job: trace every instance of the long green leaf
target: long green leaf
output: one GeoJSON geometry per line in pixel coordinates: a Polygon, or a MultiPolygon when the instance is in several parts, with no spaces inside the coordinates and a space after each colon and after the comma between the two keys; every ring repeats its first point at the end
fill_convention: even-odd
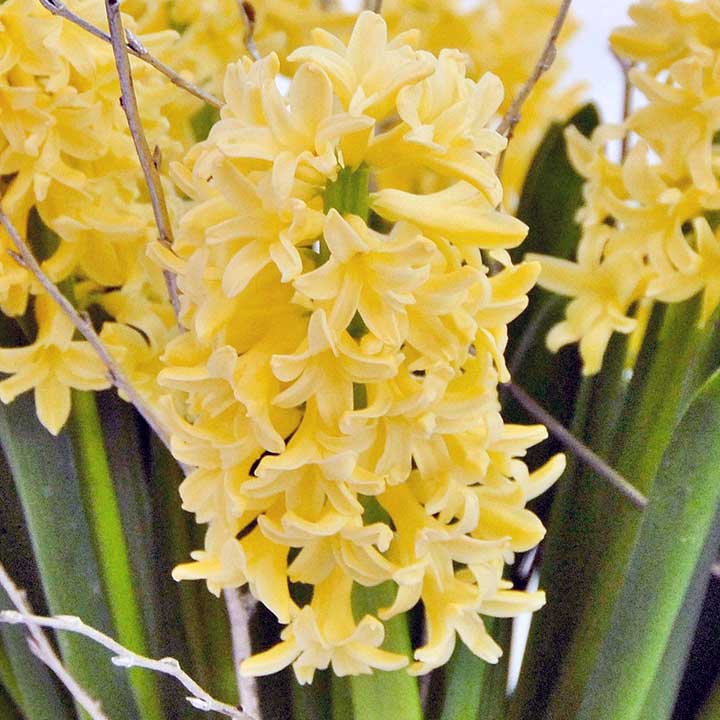
{"type": "Polygon", "coordinates": [[[696,720],[720,720],[720,680],[719,678],[699,712],[696,720]]]}
{"type": "MultiPolygon", "coordinates": [[[[89,524],[85,515],[82,494],[75,466],[69,435],[64,431],[55,439],[38,423],[31,395],[25,394],[8,406],[0,406],[0,440],[10,465],[22,505],[49,610],[54,614],[77,614],[87,623],[105,632],[113,633],[109,612],[103,596],[102,581],[89,524]]],[[[101,699],[108,714],[114,718],[133,718],[136,712],[124,670],[112,666],[108,653],[90,641],[67,633],[59,633],[58,638],[64,662],[76,679],[93,697],[101,699]]]]}
{"type": "Polygon", "coordinates": [[[678,692],[684,675],[710,579],[706,569],[714,560],[718,548],[713,541],[715,533],[711,532],[684,597],[683,604],[677,615],[660,664],[655,674],[653,683],[648,693],[639,720],[666,720],[671,717],[678,700],[678,692]]]}
{"type": "MultiPolygon", "coordinates": [[[[544,549],[540,583],[547,596],[547,605],[534,616],[518,685],[511,702],[510,717],[514,720],[543,717],[554,687],[566,664],[565,658],[576,630],[582,635],[580,618],[585,606],[587,589],[592,585],[599,559],[594,538],[606,526],[604,506],[613,500],[613,491],[589,469],[570,456],[568,466],[555,491],[544,549]]],[[[608,452],[616,418],[626,385],[623,374],[626,345],[624,337],[616,336],[612,341],[606,355],[606,364],[599,376],[584,379],[577,398],[572,432],[602,456],[608,452]]]]}
{"type": "MultiPolygon", "coordinates": [[[[86,508],[101,569],[107,598],[119,642],[134,651],[144,655],[148,653],[143,620],[136,590],[118,502],[105,448],[103,434],[94,395],[87,392],[74,392],[71,426],[77,466],[86,508]]],[[[129,673],[130,681],[142,719],[161,720],[162,712],[156,676],[148,671],[133,668],[129,673]]]]}
{"type": "Polygon", "coordinates": [[[8,693],[7,694],[0,684],[0,718],[3,720],[22,720],[22,717],[15,703],[13,703],[12,699],[8,693]]]}
{"type": "MultiPolygon", "coordinates": [[[[32,654],[28,645],[26,631],[21,627],[2,624],[0,628],[0,681],[17,707],[21,709],[27,717],[39,720],[69,720],[74,716],[71,705],[67,702],[49,670],[32,654]]],[[[31,544],[27,532],[21,504],[15,489],[11,473],[4,456],[0,454],[0,559],[19,587],[26,588],[31,605],[40,612],[44,612],[44,600],[35,566],[31,544]]],[[[4,591],[0,588],[0,609],[15,609],[4,591]]]]}
{"type": "MultiPolygon", "coordinates": [[[[667,307],[656,341],[652,340],[653,352],[648,354],[649,367],[643,372],[643,383],[631,383],[623,413],[614,408],[609,414],[593,403],[593,413],[601,420],[605,417],[616,430],[615,438],[609,446],[609,461],[643,493],[649,492],[662,458],[682,410],[687,388],[686,377],[703,334],[696,326],[698,303],[696,298],[684,303],[667,307]],[[622,417],[618,424],[614,420],[616,416],[622,417]]],[[[577,623],[577,628],[563,661],[561,674],[548,710],[548,717],[560,720],[574,718],[607,629],[614,603],[622,586],[627,571],[631,550],[643,515],[615,493],[599,487],[590,500],[600,514],[600,522],[592,526],[581,524],[587,554],[601,545],[603,552],[594,554],[598,561],[584,588],[583,611],[577,623]]]]}
{"type": "Polygon", "coordinates": [[[705,572],[709,574],[712,555],[703,551],[710,537],[715,546],[720,542],[720,524],[715,523],[720,501],[720,372],[704,385],[683,417],[664,456],[645,511],[631,558],[626,580],[619,595],[597,663],[584,693],[578,717],[582,720],[634,720],[639,717],[646,697],[661,661],[686,591],[700,561],[705,565],[705,572]]]}
{"type": "MultiPolygon", "coordinates": [[[[178,488],[183,478],[181,469],[167,450],[157,438],[152,437],[150,445],[151,451],[151,497],[157,555],[158,583],[163,600],[160,618],[163,653],[179,659],[181,663],[203,687],[209,687],[209,680],[212,672],[207,655],[207,638],[202,611],[201,595],[208,591],[198,583],[176,583],[171,576],[172,568],[188,559],[194,547],[191,538],[191,516],[182,510],[178,488]]],[[[173,695],[174,717],[189,713],[181,687],[173,695]]]]}

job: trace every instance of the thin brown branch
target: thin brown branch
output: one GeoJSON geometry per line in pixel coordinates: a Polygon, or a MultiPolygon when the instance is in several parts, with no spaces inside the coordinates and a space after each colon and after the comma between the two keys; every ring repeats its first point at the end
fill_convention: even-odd
{"type": "MultiPolygon", "coordinates": [[[[633,88],[629,74],[632,67],[633,63],[622,58],[611,48],[611,53],[617,62],[621,69],[624,82],[622,112],[622,122],[624,123],[629,116],[632,108],[632,92],[633,88]]],[[[621,142],[620,157],[621,164],[625,160],[629,147],[629,136],[626,129],[621,142]]]]}
{"type": "Polygon", "coordinates": [[[374,12],[380,14],[382,10],[382,0],[365,0],[365,8],[374,12]]]}
{"type": "Polygon", "coordinates": [[[29,618],[33,617],[33,611],[26,599],[24,592],[17,588],[4,567],[0,562],[0,584],[17,610],[18,615],[29,620],[24,623],[30,636],[26,639],[31,651],[37,658],[51,669],[73,698],[88,714],[94,720],[109,720],[108,716],[102,711],[100,703],[92,698],[79,684],[63,665],[46,636],[40,628],[39,624],[32,622],[29,618]]]}
{"type": "Polygon", "coordinates": [[[114,655],[111,660],[114,665],[126,668],[143,668],[175,678],[191,695],[185,699],[195,708],[207,712],[215,712],[235,720],[257,720],[245,712],[215,699],[184,671],[176,659],[168,657],[156,661],[133,652],[100,631],[87,625],[78,617],[66,615],[47,617],[34,615],[23,610],[0,612],[0,622],[11,624],[22,624],[30,628],[46,627],[69,632],[84,636],[111,651],[114,655]]]}
{"type": "MultiPolygon", "coordinates": [[[[159,171],[155,163],[144,133],[136,98],[129,58],[127,43],[120,10],[120,0],[106,0],[105,4],[111,41],[121,90],[121,101],[148,189],[161,244],[171,249],[173,238],[172,229],[159,171]]],[[[166,270],[164,274],[169,295],[177,318],[179,317],[180,308],[175,276],[166,270]]]]}
{"type": "Polygon", "coordinates": [[[542,52],[529,78],[516,95],[496,131],[509,139],[511,138],[515,127],[521,118],[521,110],[524,103],[543,74],[549,70],[553,63],[557,53],[556,43],[570,8],[571,0],[562,0],[542,52]]]}
{"type": "MultiPolygon", "coordinates": [[[[132,32],[128,30],[126,47],[131,54],[154,68],[167,77],[173,84],[209,104],[219,109],[224,104],[210,93],[192,83],[170,67],[153,56],[132,32]]],[[[112,38],[107,33],[73,12],[59,0],[39,0],[40,4],[50,12],[71,22],[97,38],[110,43],[112,38]]]]}
{"type": "Polygon", "coordinates": [[[249,626],[251,616],[256,603],[255,599],[245,591],[227,588],[223,593],[230,623],[233,653],[233,661],[240,700],[245,712],[256,717],[260,717],[260,709],[255,678],[243,676],[240,670],[241,663],[252,654],[249,626]]]}
{"type": "Polygon", "coordinates": [[[238,9],[244,26],[244,43],[249,54],[255,60],[259,60],[261,57],[254,39],[255,19],[256,21],[254,6],[246,0],[237,0],[238,9]]]}
{"type": "Polygon", "coordinates": [[[520,387],[513,383],[508,383],[504,386],[516,401],[533,417],[547,427],[550,434],[554,437],[580,460],[627,498],[635,507],[641,510],[647,506],[647,498],[641,493],[628,481],[588,447],[574,436],[558,421],[553,417],[520,387]]]}
{"type": "Polygon", "coordinates": [[[11,253],[17,262],[33,274],[51,297],[60,307],[76,328],[94,349],[107,369],[112,382],[118,390],[122,391],[169,450],[169,440],[161,423],[131,383],[97,334],[90,321],[81,316],[65,296],[43,271],[27,244],[21,237],[12,222],[0,206],[0,223],[5,228],[17,250],[17,254],[11,253]]]}

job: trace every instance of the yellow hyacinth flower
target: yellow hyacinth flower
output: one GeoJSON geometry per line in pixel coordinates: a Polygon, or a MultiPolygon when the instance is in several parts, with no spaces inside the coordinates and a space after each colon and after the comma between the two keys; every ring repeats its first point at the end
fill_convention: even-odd
{"type": "Polygon", "coordinates": [[[0,371],[10,373],[10,377],[0,381],[0,400],[7,404],[20,394],[33,388],[38,419],[52,434],[57,435],[68,418],[71,405],[71,388],[82,390],[99,390],[111,387],[107,371],[94,349],[85,341],[74,340],[75,327],[51,297],[45,295],[35,297],[35,315],[38,327],[37,337],[31,345],[12,348],[0,348],[0,371]]]}
{"type": "Polygon", "coordinates": [[[571,159],[585,179],[584,204],[577,216],[583,227],[575,263],[546,256],[535,256],[542,266],[539,283],[554,292],[570,297],[565,319],[550,331],[547,344],[554,350],[568,343],[578,342],[586,375],[599,371],[609,339],[614,332],[642,334],[645,318],[653,301],[679,302],[703,292],[700,323],[707,323],[719,304],[715,279],[718,260],[713,217],[719,205],[717,130],[720,126],[719,104],[720,90],[716,69],[720,54],[720,16],[715,3],[702,0],[644,0],[632,6],[630,13],[633,25],[615,30],[611,40],[615,51],[635,64],[628,77],[635,89],[647,99],[626,120],[622,127],[600,126],[589,140],[572,129],[566,135],[571,159]],[[625,137],[631,149],[620,162],[609,159],[607,144],[625,137]]]}
{"type": "Polygon", "coordinates": [[[503,192],[493,164],[506,143],[491,127],[502,97],[502,83],[490,74],[471,80],[462,54],[418,51],[415,31],[391,37],[381,16],[365,11],[345,42],[322,30],[287,58],[291,73],[286,94],[278,88],[279,59],[273,55],[229,65],[224,82],[225,105],[208,136],[173,167],[174,178],[189,200],[180,217],[172,254],[154,245],[151,255],[178,274],[182,323],[188,330],[168,342],[157,381],[167,394],[159,402],[170,429],[173,454],[192,470],[181,487],[183,506],[208,526],[204,547],[173,572],[177,579],[205,579],[211,591],[244,585],[285,624],[279,645],[243,663],[246,675],[267,674],[292,664],[301,683],[329,665],[340,675],[408,667],[412,673],[425,673],[446,661],[458,635],[479,656],[494,662],[500,651],[484,630],[482,615],[512,615],[541,607],[543,594],[513,591],[501,573],[514,554],[536,545],[545,533],[541,523],[524,505],[558,478],[565,465],[560,457],[532,474],[521,460],[529,447],[545,438],[544,431],[503,425],[497,385],[509,377],[503,356],[509,322],[521,312],[539,270],[535,263],[513,264],[506,250],[521,243],[527,227],[496,207],[503,192]],[[383,649],[383,621],[423,601],[430,632],[428,645],[415,649],[415,661],[383,649]],[[352,616],[351,595],[386,581],[396,588],[396,601],[375,615],[352,616]],[[444,180],[440,186],[393,186],[394,169],[423,168],[444,180]],[[296,582],[312,586],[312,599],[300,607],[291,591],[296,582]],[[491,277],[488,252],[502,269],[491,277]]]}

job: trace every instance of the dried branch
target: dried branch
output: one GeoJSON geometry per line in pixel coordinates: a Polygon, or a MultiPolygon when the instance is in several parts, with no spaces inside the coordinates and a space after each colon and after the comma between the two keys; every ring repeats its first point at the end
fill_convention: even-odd
{"type": "Polygon", "coordinates": [[[110,637],[84,623],[79,617],[64,615],[49,617],[38,616],[21,610],[17,611],[8,610],[0,612],[0,622],[8,624],[22,624],[37,631],[37,627],[46,627],[78,634],[90,639],[114,653],[111,660],[115,666],[127,668],[139,667],[170,676],[179,681],[191,695],[185,699],[195,708],[207,712],[215,712],[237,720],[256,720],[251,715],[228,704],[216,700],[183,671],[176,659],[168,657],[158,660],[150,659],[132,652],[110,637]]]}
{"type": "Polygon", "coordinates": [[[496,131],[509,139],[511,138],[515,127],[520,120],[522,106],[541,77],[553,65],[557,52],[556,42],[568,13],[571,0],[562,0],[542,52],[529,78],[516,95],[496,131]]]}
{"type": "MultiPolygon", "coordinates": [[[[190,82],[176,71],[153,56],[131,31],[127,31],[127,50],[136,57],[154,68],[167,77],[173,84],[213,106],[219,108],[224,104],[210,93],[190,82]]],[[[111,37],[102,30],[70,10],[59,0],[39,0],[40,4],[51,13],[68,20],[99,39],[111,44],[111,37]]]]}
{"type": "Polygon", "coordinates": [[[642,494],[628,481],[588,447],[574,436],[522,389],[513,383],[503,385],[518,403],[534,418],[546,426],[549,432],[553,436],[579,459],[626,497],[636,507],[641,510],[647,505],[647,498],[642,494]]]}
{"type": "MultiPolygon", "coordinates": [[[[629,75],[630,71],[633,66],[633,63],[622,58],[611,48],[611,54],[620,66],[624,81],[622,115],[622,121],[625,122],[630,114],[632,103],[632,91],[633,87],[629,75]]],[[[620,155],[620,163],[624,161],[628,151],[629,137],[626,129],[621,142],[620,155]]]]}
{"type": "MultiPolygon", "coordinates": [[[[111,42],[121,89],[121,101],[149,192],[160,241],[166,247],[171,248],[173,239],[172,228],[159,172],[147,142],[143,129],[134,88],[128,52],[128,46],[120,12],[120,0],[105,0],[111,42]]],[[[177,318],[180,310],[175,276],[166,270],[164,274],[169,295],[177,318]]]]}
{"type": "Polygon", "coordinates": [[[257,61],[261,57],[254,39],[255,19],[255,10],[253,5],[245,0],[237,0],[238,9],[245,29],[244,39],[244,43],[248,52],[253,59],[257,61]]]}
{"type": "Polygon", "coordinates": [[[91,322],[86,318],[80,315],[74,307],[42,269],[26,243],[21,237],[11,220],[0,207],[0,222],[7,232],[17,249],[17,253],[10,252],[15,260],[33,274],[47,292],[58,305],[96,352],[107,369],[112,383],[118,390],[122,391],[165,445],[170,449],[168,437],[161,423],[131,383],[97,334],[91,322]]]}
{"type": "MultiPolygon", "coordinates": [[[[50,668],[74,699],[88,714],[94,720],[109,720],[108,716],[102,711],[100,703],[92,698],[78,683],[67,670],[55,653],[53,648],[46,636],[40,629],[39,625],[28,620],[25,624],[29,634],[27,641],[32,653],[41,661],[50,668]]],[[[4,567],[0,562],[0,586],[4,589],[13,605],[17,608],[17,615],[24,618],[29,618],[33,616],[33,611],[26,599],[25,593],[17,588],[4,567]]],[[[5,611],[6,614],[14,611],[5,611]]]]}
{"type": "Polygon", "coordinates": [[[241,703],[246,713],[259,717],[260,709],[255,678],[243,676],[240,671],[241,662],[252,654],[251,643],[249,629],[250,619],[256,603],[255,599],[246,592],[228,588],[223,591],[224,598],[230,622],[233,653],[233,661],[236,677],[236,681],[241,703]]]}

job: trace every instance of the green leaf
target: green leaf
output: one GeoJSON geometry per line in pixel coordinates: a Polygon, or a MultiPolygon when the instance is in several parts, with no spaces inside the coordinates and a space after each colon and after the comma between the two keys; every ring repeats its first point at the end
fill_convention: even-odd
{"type": "MultiPolygon", "coordinates": [[[[567,663],[565,659],[576,629],[582,635],[581,614],[585,605],[587,588],[592,585],[599,560],[596,539],[606,526],[605,504],[613,499],[615,491],[569,454],[567,470],[558,482],[551,510],[541,569],[540,584],[547,594],[547,605],[534,615],[519,682],[511,702],[510,717],[514,719],[542,718],[553,689],[567,663]]],[[[623,374],[626,345],[624,336],[614,336],[606,354],[606,364],[598,376],[584,379],[575,402],[575,414],[571,428],[573,434],[602,455],[607,454],[625,386],[623,374]]]]}
{"type": "MultiPolygon", "coordinates": [[[[631,382],[622,413],[616,407],[606,412],[593,403],[593,413],[599,419],[605,418],[616,431],[608,446],[612,450],[606,458],[644,494],[648,494],[682,410],[688,389],[686,377],[704,333],[697,328],[698,298],[670,306],[662,313],[662,323],[656,336],[651,332],[645,342],[652,347],[641,351],[637,370],[639,382],[631,382]]],[[[561,676],[547,714],[554,719],[574,718],[606,633],[614,603],[623,584],[632,548],[643,515],[616,493],[600,486],[592,497],[581,502],[596,509],[597,521],[592,525],[581,520],[577,527],[583,532],[584,553],[592,553],[594,548],[602,546],[603,553],[593,553],[596,563],[586,583],[582,584],[582,611],[567,653],[563,659],[561,676]]]]}
{"type": "MultiPolygon", "coordinates": [[[[83,499],[68,432],[63,432],[55,439],[38,423],[31,394],[25,394],[8,406],[0,406],[0,440],[10,465],[22,505],[45,595],[50,613],[77,615],[90,625],[112,635],[110,616],[102,591],[102,581],[89,524],[83,509],[83,499]]],[[[125,671],[112,665],[108,652],[89,640],[67,633],[58,633],[58,639],[64,662],[77,681],[95,698],[102,698],[103,706],[111,717],[127,718],[136,717],[136,709],[128,685],[125,671]]]]}
{"type": "MultiPolygon", "coordinates": [[[[188,560],[193,547],[191,530],[192,516],[182,510],[178,488],[183,479],[182,470],[159,440],[153,436],[150,443],[151,457],[151,496],[154,531],[157,547],[158,582],[163,600],[162,625],[163,653],[177,658],[202,687],[208,688],[212,672],[207,655],[207,636],[204,629],[201,598],[207,591],[200,583],[192,582],[177,583],[170,575],[173,567],[188,560]]],[[[175,715],[189,713],[182,689],[178,687],[173,694],[175,715]]]]}
{"type": "Polygon", "coordinates": [[[564,124],[553,123],[538,148],[528,171],[523,187],[516,217],[529,225],[528,236],[515,252],[517,258],[529,252],[550,254],[557,257],[572,258],[580,236],[580,229],[575,220],[576,211],[582,205],[582,191],[583,179],[574,169],[567,155],[564,129],[573,124],[584,136],[589,136],[600,121],[595,105],[589,104],[582,108],[564,124]]]}
{"type": "Polygon", "coordinates": [[[9,694],[3,689],[2,685],[0,685],[0,717],[3,720],[23,720],[17,707],[13,702],[9,694]]]}
{"type": "MultiPolygon", "coordinates": [[[[27,717],[39,720],[70,720],[74,715],[71,704],[67,700],[50,670],[32,654],[28,645],[26,632],[22,627],[0,624],[0,681],[15,704],[27,717]]],[[[36,570],[30,540],[27,534],[22,508],[5,457],[0,453],[0,552],[0,560],[17,585],[27,591],[29,600],[35,611],[44,612],[44,600],[36,570]]],[[[0,588],[0,609],[15,609],[6,593],[0,588]]]]}
{"type": "Polygon", "coordinates": [[[720,720],[720,679],[718,679],[715,684],[710,694],[697,715],[697,720],[720,720]]]}
{"type": "MultiPolygon", "coordinates": [[[[142,578],[134,579],[117,497],[105,449],[103,433],[93,393],[75,391],[73,395],[73,408],[71,416],[72,435],[81,487],[99,561],[106,595],[119,643],[142,655],[148,655],[143,619],[135,586],[142,578]]],[[[162,713],[156,675],[147,670],[131,669],[128,674],[141,716],[144,720],[162,720],[162,713]]]]}
{"type": "MultiPolygon", "coordinates": [[[[668,720],[672,715],[678,699],[678,693],[684,674],[705,598],[710,578],[707,569],[714,560],[717,548],[714,538],[715,533],[711,532],[684,597],[683,604],[677,615],[660,664],[655,674],[653,683],[648,693],[639,720],[668,720]]],[[[718,515],[716,522],[720,519],[718,515]]]]}
{"type": "Polygon", "coordinates": [[[701,389],[682,418],[664,456],[645,511],[631,558],[627,576],[612,614],[609,628],[596,665],[584,694],[578,717],[582,720],[634,720],[639,717],[645,700],[661,661],[686,591],[697,569],[709,574],[712,554],[702,552],[710,538],[715,547],[720,540],[720,523],[716,522],[720,499],[720,373],[716,373],[701,389]]]}

